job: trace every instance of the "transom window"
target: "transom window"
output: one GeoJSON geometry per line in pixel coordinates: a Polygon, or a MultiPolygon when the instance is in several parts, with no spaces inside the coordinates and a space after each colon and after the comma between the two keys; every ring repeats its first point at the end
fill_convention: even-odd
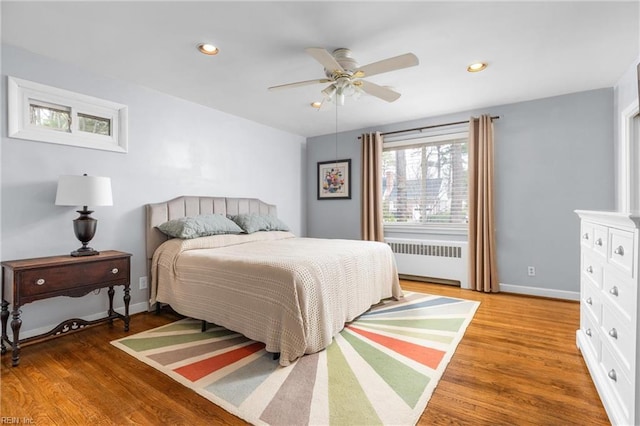
{"type": "Polygon", "coordinates": [[[40,127],[59,131],[70,132],[71,128],[71,108],[58,105],[48,104],[31,100],[29,101],[30,117],[30,124],[40,127]]]}
{"type": "Polygon", "coordinates": [[[9,136],[16,138],[121,152],[127,152],[127,106],[112,102],[8,76],[9,121],[8,122],[9,136]]]}
{"type": "Polygon", "coordinates": [[[468,132],[457,132],[388,142],[384,142],[382,168],[382,190],[384,226],[390,225],[454,227],[458,228],[465,227],[468,219],[468,132]]]}
{"type": "Polygon", "coordinates": [[[112,123],[110,118],[94,116],[88,114],[78,113],[78,130],[84,132],[107,136],[111,136],[111,131],[112,123]]]}

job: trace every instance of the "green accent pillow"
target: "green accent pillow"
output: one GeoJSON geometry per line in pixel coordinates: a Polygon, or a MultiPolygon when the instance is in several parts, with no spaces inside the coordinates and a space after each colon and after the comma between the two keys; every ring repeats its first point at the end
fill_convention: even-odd
{"type": "Polygon", "coordinates": [[[279,219],[274,216],[263,214],[258,214],[252,213],[250,214],[240,214],[231,216],[227,216],[243,229],[248,234],[259,231],[290,231],[289,227],[279,219]]]}
{"type": "Polygon", "coordinates": [[[237,224],[220,214],[209,214],[192,217],[185,217],[169,221],[157,226],[158,229],[170,237],[185,239],[189,239],[206,236],[224,234],[241,234],[243,231],[237,224]]]}

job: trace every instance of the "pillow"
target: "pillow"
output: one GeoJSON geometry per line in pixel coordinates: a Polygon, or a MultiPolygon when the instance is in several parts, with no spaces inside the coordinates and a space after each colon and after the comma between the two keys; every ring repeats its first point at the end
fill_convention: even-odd
{"type": "Polygon", "coordinates": [[[238,225],[221,214],[209,214],[192,217],[185,217],[169,221],[157,226],[160,231],[171,237],[185,239],[190,239],[205,236],[224,234],[239,234],[244,231],[238,225]]]}
{"type": "Polygon", "coordinates": [[[276,217],[271,215],[250,213],[252,214],[240,214],[231,216],[227,216],[233,221],[248,234],[259,231],[289,231],[289,227],[276,217]]]}

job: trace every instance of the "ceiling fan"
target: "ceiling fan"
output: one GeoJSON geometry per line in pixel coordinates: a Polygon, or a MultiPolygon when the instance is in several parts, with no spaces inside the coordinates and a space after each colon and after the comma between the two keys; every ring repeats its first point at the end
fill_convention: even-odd
{"type": "Polygon", "coordinates": [[[270,91],[323,83],[332,83],[321,91],[327,101],[335,101],[338,105],[343,105],[345,96],[357,96],[364,92],[388,102],[393,102],[401,96],[398,92],[363,79],[361,78],[419,65],[418,59],[412,52],[379,61],[361,67],[353,57],[351,50],[344,48],[335,49],[332,54],[323,48],[311,47],[304,50],[324,67],[326,78],[302,81],[269,87],[270,91]]]}

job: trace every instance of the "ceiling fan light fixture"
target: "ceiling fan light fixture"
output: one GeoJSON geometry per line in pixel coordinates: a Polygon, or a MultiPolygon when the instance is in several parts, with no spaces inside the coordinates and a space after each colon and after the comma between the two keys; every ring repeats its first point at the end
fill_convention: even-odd
{"type": "Polygon", "coordinates": [[[316,101],[311,103],[310,102],[310,106],[314,108],[318,109],[322,106],[322,102],[316,101]]]}
{"type": "Polygon", "coordinates": [[[487,68],[487,63],[483,62],[477,62],[471,64],[467,67],[467,71],[470,72],[479,72],[487,68]]]}
{"type": "Polygon", "coordinates": [[[321,92],[326,99],[330,101],[334,98],[333,97],[336,93],[336,85],[334,84],[332,84],[321,91],[321,92]]]}
{"type": "Polygon", "coordinates": [[[215,55],[219,53],[219,49],[217,47],[212,44],[208,43],[200,43],[197,47],[200,52],[206,55],[215,55]]]}

